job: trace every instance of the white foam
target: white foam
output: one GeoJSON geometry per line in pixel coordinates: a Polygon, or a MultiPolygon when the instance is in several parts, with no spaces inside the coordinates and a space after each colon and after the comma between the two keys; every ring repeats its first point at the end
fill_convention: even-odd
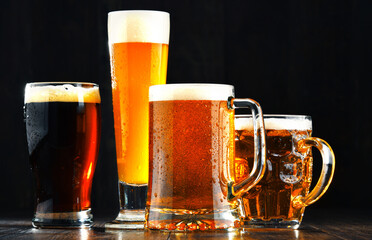
{"type": "Polygon", "coordinates": [[[110,44],[116,43],[127,42],[143,42],[160,43],[169,44],[169,38],[170,26],[169,13],[165,12],[157,11],[144,11],[135,10],[131,11],[116,11],[108,13],[108,38],[110,44]]]}
{"type": "Polygon", "coordinates": [[[150,86],[149,91],[149,101],[160,101],[183,100],[223,100],[227,101],[229,97],[234,97],[234,88],[232,85],[214,84],[167,84],[163,85],[156,85],[150,86]]]}
{"type": "Polygon", "coordinates": [[[99,92],[99,88],[96,86],[90,88],[86,88],[78,86],[74,86],[70,84],[56,85],[37,86],[31,84],[27,84],[25,90],[25,103],[38,102],[77,102],[96,103],[100,103],[101,101],[99,92]]]}
{"type": "MultiPolygon", "coordinates": [[[[264,117],[265,129],[270,130],[312,130],[312,121],[309,119],[303,116],[295,116],[287,115],[290,117],[286,118],[278,118],[266,116],[264,117]]],[[[238,130],[253,130],[253,125],[252,118],[250,117],[240,118],[242,117],[239,117],[235,118],[235,129],[238,130]]]]}

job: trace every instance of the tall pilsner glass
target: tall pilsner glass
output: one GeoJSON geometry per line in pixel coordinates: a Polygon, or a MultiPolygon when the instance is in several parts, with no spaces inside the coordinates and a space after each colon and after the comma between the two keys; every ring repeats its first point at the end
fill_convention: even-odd
{"type": "Polygon", "coordinates": [[[149,103],[148,99],[149,85],[166,84],[166,78],[168,55],[169,31],[169,14],[165,12],[153,11],[116,11],[108,13],[108,35],[110,54],[112,84],[113,106],[119,186],[120,211],[116,219],[111,223],[106,224],[106,228],[134,229],[143,228],[145,217],[145,209],[148,179],[149,139],[149,103]]]}

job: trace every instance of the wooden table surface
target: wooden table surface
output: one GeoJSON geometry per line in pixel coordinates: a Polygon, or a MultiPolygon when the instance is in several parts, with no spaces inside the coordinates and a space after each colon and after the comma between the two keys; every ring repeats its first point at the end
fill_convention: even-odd
{"type": "Polygon", "coordinates": [[[108,231],[103,227],[105,222],[111,219],[96,219],[94,226],[90,229],[36,229],[31,227],[31,219],[8,217],[0,219],[0,239],[79,239],[83,240],[96,239],[162,239],[226,239],[230,240],[237,239],[274,239],[278,240],[283,239],[313,239],[317,240],[326,239],[372,239],[372,211],[350,210],[315,210],[310,208],[305,211],[305,217],[299,230],[277,230],[273,229],[267,230],[257,230],[226,232],[209,232],[183,233],[165,232],[145,230],[136,230],[108,231]]]}

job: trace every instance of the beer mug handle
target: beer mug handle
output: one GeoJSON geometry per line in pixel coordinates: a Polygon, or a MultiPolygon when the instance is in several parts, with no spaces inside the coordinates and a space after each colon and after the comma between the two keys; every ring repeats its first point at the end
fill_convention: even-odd
{"type": "Polygon", "coordinates": [[[301,208],[309,205],[317,201],[327,190],[332,180],[334,174],[335,166],[335,157],[332,149],[328,143],[322,139],[313,137],[310,137],[299,141],[299,149],[303,149],[306,150],[312,147],[317,148],[320,152],[323,160],[323,164],[321,174],[317,183],[313,190],[306,196],[300,196],[296,197],[293,201],[293,206],[296,208],[301,208]]]}
{"type": "MultiPolygon", "coordinates": [[[[259,104],[255,101],[247,98],[241,99],[234,98],[230,97],[228,101],[228,106],[230,109],[243,108],[247,108],[251,109],[253,123],[254,135],[254,162],[252,170],[248,176],[239,183],[235,183],[234,180],[228,184],[228,190],[227,197],[230,201],[240,197],[244,193],[248,191],[261,180],[265,172],[266,166],[266,143],[264,123],[263,117],[262,110],[259,104]]],[[[228,167],[234,169],[234,164],[229,163],[233,166],[228,167]]],[[[232,169],[231,172],[236,173],[232,169]]],[[[235,176],[232,178],[235,179],[235,176]]]]}

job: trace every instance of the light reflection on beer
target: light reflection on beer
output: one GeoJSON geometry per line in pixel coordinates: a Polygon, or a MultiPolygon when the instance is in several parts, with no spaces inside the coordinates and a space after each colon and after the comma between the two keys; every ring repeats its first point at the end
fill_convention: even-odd
{"type": "Polygon", "coordinates": [[[85,178],[89,179],[91,175],[92,171],[92,163],[90,163],[88,170],[87,177],[85,178]]]}

